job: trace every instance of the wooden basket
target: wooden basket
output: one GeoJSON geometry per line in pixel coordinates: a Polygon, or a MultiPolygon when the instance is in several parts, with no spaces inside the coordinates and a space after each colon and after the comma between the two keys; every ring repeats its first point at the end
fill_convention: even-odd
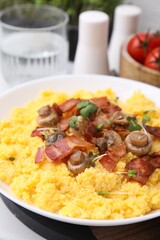
{"type": "Polygon", "coordinates": [[[128,43],[131,37],[127,39],[122,46],[121,50],[120,59],[120,76],[122,77],[131,79],[146,83],[159,87],[160,87],[160,72],[151,69],[139,63],[132,58],[129,54],[127,50],[128,43]]]}

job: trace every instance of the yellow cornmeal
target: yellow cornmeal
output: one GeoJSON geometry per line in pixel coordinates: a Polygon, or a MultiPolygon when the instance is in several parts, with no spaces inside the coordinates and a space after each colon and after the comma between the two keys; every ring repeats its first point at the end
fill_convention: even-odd
{"type": "MultiPolygon", "coordinates": [[[[31,102],[23,108],[18,108],[14,109],[10,118],[0,123],[0,179],[10,185],[11,190],[18,198],[22,199],[26,202],[48,211],[75,218],[94,219],[116,219],[134,217],[142,215],[156,209],[160,209],[160,170],[156,169],[149,179],[146,185],[142,186],[135,182],[127,182],[121,174],[110,173],[97,161],[95,167],[91,167],[87,169],[82,173],[75,177],[72,176],[64,163],[60,164],[50,163],[46,161],[40,164],[34,162],[36,152],[38,147],[44,144],[40,138],[30,136],[32,131],[36,126],[37,111],[41,106],[55,102],[60,103],[66,100],[67,96],[63,93],[56,93],[49,90],[42,93],[38,99],[31,102]],[[108,196],[100,196],[97,192],[109,192],[108,196]],[[7,160],[11,157],[15,157],[14,161],[7,160]]],[[[160,126],[160,110],[155,108],[154,103],[145,97],[141,92],[137,91],[133,96],[124,103],[118,102],[122,109],[126,113],[133,113],[140,119],[146,110],[151,120],[149,124],[153,126],[160,126]]],[[[85,98],[98,97],[107,95],[112,102],[116,101],[116,96],[110,89],[103,91],[99,91],[95,94],[84,91],[79,91],[71,96],[85,98]]],[[[130,152],[117,165],[115,171],[123,171],[126,163],[134,157],[130,152]]],[[[160,140],[155,137],[152,151],[160,151],[160,140]]]]}

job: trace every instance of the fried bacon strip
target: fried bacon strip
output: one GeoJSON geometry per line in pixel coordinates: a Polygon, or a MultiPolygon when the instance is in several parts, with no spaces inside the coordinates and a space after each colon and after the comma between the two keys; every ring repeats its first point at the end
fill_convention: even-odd
{"type": "Polygon", "coordinates": [[[151,160],[150,161],[152,165],[156,168],[160,168],[160,151],[156,152],[155,152],[151,154],[150,153],[151,160]]]}
{"type": "Polygon", "coordinates": [[[106,104],[107,106],[109,101],[108,98],[106,96],[104,97],[94,98],[93,97],[90,101],[95,104],[100,108],[102,108],[106,106],[106,104]]]}
{"type": "Polygon", "coordinates": [[[125,169],[126,171],[131,170],[136,170],[136,175],[133,179],[133,177],[128,177],[130,181],[131,180],[136,181],[142,184],[143,186],[146,183],[149,177],[153,172],[155,169],[152,165],[149,160],[150,160],[150,157],[148,156],[144,156],[146,157],[132,159],[128,164],[127,162],[125,169]]]}
{"type": "Polygon", "coordinates": [[[114,104],[109,101],[107,97],[100,97],[98,98],[93,98],[89,101],[91,102],[98,106],[103,112],[107,114],[111,114],[117,111],[120,111],[121,109],[119,106],[114,104]]]}
{"type": "Polygon", "coordinates": [[[110,172],[112,172],[116,166],[121,157],[124,157],[126,153],[126,148],[124,144],[119,144],[117,145],[116,145],[106,151],[106,153],[107,155],[102,157],[99,162],[110,172]]]}
{"type": "Polygon", "coordinates": [[[136,170],[136,174],[134,178],[132,177],[128,177],[130,181],[131,180],[136,181],[143,185],[146,184],[146,183],[148,179],[154,171],[156,168],[160,168],[160,151],[159,151],[143,157],[139,158],[132,159],[128,164],[127,162],[125,169],[126,171],[131,170],[136,170]]]}
{"type": "Polygon", "coordinates": [[[32,137],[40,137],[43,141],[45,138],[45,134],[49,134],[49,132],[45,127],[44,129],[39,127],[38,127],[32,131],[31,136],[32,137]]]}
{"type": "Polygon", "coordinates": [[[61,118],[59,122],[59,126],[61,130],[62,131],[66,131],[69,127],[70,117],[65,117],[67,118],[61,118]]]}
{"type": "Polygon", "coordinates": [[[111,123],[109,121],[110,118],[104,113],[102,112],[100,112],[95,118],[93,122],[97,127],[98,125],[103,123],[104,124],[103,127],[104,128],[110,129],[111,127],[111,123]]]}
{"type": "Polygon", "coordinates": [[[98,134],[96,125],[95,124],[91,122],[86,128],[85,131],[85,138],[89,141],[91,142],[92,141],[95,136],[96,138],[98,134]]]}
{"type": "Polygon", "coordinates": [[[148,125],[144,125],[145,128],[147,132],[157,137],[160,137],[160,127],[153,127],[148,125]]]}
{"type": "Polygon", "coordinates": [[[69,111],[73,109],[80,100],[81,99],[76,99],[72,98],[68,100],[67,100],[61,104],[59,105],[58,106],[62,113],[68,112],[69,111]]]}
{"type": "Polygon", "coordinates": [[[50,146],[47,146],[45,149],[45,154],[47,157],[49,159],[54,162],[61,162],[68,156],[76,149],[84,150],[89,149],[94,146],[88,142],[84,140],[83,140],[77,136],[72,135],[62,139],[56,142],[50,146]]]}
{"type": "Polygon", "coordinates": [[[35,163],[39,163],[43,161],[44,159],[44,147],[38,147],[37,152],[35,158],[35,163]]]}
{"type": "Polygon", "coordinates": [[[57,105],[59,104],[53,103],[52,108],[56,111],[59,116],[62,116],[62,112],[59,106],[57,105]]]}

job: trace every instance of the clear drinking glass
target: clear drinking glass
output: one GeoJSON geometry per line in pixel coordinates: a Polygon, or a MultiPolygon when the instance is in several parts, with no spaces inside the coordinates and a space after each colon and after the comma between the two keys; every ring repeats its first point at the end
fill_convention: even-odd
{"type": "Polygon", "coordinates": [[[45,5],[23,4],[15,5],[4,10],[0,15],[1,35],[1,65],[2,73],[5,79],[11,86],[26,81],[51,75],[60,74],[67,72],[68,52],[67,30],[68,16],[65,12],[57,8],[45,5]]]}

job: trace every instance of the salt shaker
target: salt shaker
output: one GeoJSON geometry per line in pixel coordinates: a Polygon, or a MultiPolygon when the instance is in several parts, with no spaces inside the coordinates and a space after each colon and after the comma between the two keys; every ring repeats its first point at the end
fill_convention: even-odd
{"type": "Polygon", "coordinates": [[[108,35],[109,21],[109,17],[106,13],[99,11],[88,11],[81,13],[79,19],[79,35],[77,47],[75,57],[73,69],[73,73],[80,74],[80,73],[93,74],[108,74],[109,70],[108,61],[108,56],[107,52],[108,44],[108,35]]]}
{"type": "Polygon", "coordinates": [[[110,40],[108,52],[108,56],[110,68],[110,70],[115,70],[118,74],[119,72],[120,52],[122,44],[127,37],[132,34],[136,32],[137,32],[138,24],[141,13],[141,9],[137,6],[133,5],[129,5],[125,4],[126,5],[121,5],[117,7],[116,7],[114,15],[114,22],[112,35],[110,40]]]}

